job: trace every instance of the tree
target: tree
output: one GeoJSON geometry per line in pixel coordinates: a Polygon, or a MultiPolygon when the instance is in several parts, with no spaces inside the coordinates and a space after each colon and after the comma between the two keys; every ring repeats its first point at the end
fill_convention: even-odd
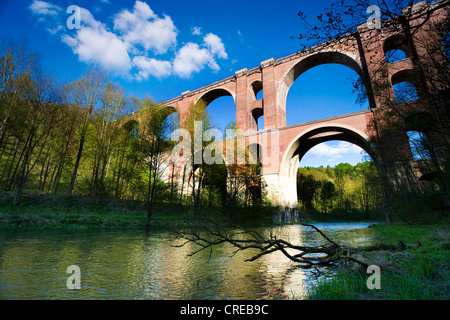
{"type": "Polygon", "coordinates": [[[101,102],[99,109],[96,114],[96,121],[95,126],[97,130],[97,140],[96,142],[97,150],[94,161],[92,177],[93,195],[97,198],[97,202],[104,191],[105,177],[107,173],[107,165],[111,158],[114,141],[117,137],[118,125],[114,122],[121,116],[123,116],[127,101],[125,97],[124,91],[119,84],[107,83],[104,91],[100,97],[101,102]]]}
{"type": "Polygon", "coordinates": [[[381,211],[382,203],[380,186],[379,177],[376,170],[374,163],[371,161],[365,161],[365,162],[357,164],[356,168],[358,175],[360,179],[360,183],[357,187],[357,198],[366,218],[369,218],[369,214],[371,209],[375,211],[381,211]]]}
{"type": "Polygon", "coordinates": [[[332,202],[336,194],[336,188],[333,182],[331,181],[326,181],[322,186],[322,187],[320,191],[320,198],[322,202],[324,210],[324,213],[327,213],[330,208],[331,208],[332,202]]]}
{"type": "Polygon", "coordinates": [[[232,135],[226,136],[227,152],[227,173],[228,179],[226,188],[227,192],[226,199],[226,208],[231,216],[236,209],[241,208],[260,208],[264,203],[265,188],[266,186],[262,176],[261,146],[257,143],[251,143],[251,140],[246,139],[243,131],[237,127],[235,122],[230,122],[224,130],[232,135]],[[228,150],[229,146],[233,150],[228,150]]]}
{"type": "Polygon", "coordinates": [[[298,197],[302,202],[305,208],[314,208],[313,203],[315,199],[319,192],[322,185],[322,181],[316,180],[312,174],[303,173],[299,170],[297,174],[297,191],[298,197]]]}
{"type": "Polygon", "coordinates": [[[28,50],[24,41],[15,41],[1,38],[0,43],[0,122],[0,147],[3,143],[12,113],[18,110],[16,108],[20,101],[23,93],[27,86],[31,72],[35,69],[39,62],[38,56],[34,53],[28,50]]]}
{"type": "MultiPolygon", "coordinates": [[[[53,158],[54,159],[53,168],[49,185],[48,191],[54,193],[58,192],[63,172],[75,141],[75,133],[80,124],[79,121],[80,119],[79,110],[71,107],[66,102],[60,108],[61,116],[64,121],[60,122],[59,128],[56,133],[54,139],[52,139],[54,151],[53,158]]],[[[65,102],[66,98],[63,98],[65,102]]]]}
{"type": "Polygon", "coordinates": [[[169,164],[169,157],[172,144],[169,140],[174,128],[172,123],[166,121],[166,119],[172,111],[170,109],[146,99],[143,104],[147,119],[144,123],[138,138],[135,140],[140,157],[139,158],[142,163],[145,163],[147,178],[147,187],[146,198],[147,216],[146,227],[149,227],[155,201],[156,201],[156,192],[163,172],[169,164]]]}
{"type": "Polygon", "coordinates": [[[206,104],[199,102],[195,105],[191,105],[187,121],[181,125],[188,135],[190,137],[183,137],[183,139],[190,139],[190,141],[183,141],[185,147],[182,152],[185,153],[179,156],[183,159],[183,178],[182,187],[183,189],[185,184],[187,182],[192,202],[194,214],[198,214],[200,209],[202,191],[205,185],[205,178],[207,165],[204,160],[204,152],[207,145],[203,138],[205,133],[212,128],[210,118],[206,110],[206,104]]]}
{"type": "Polygon", "coordinates": [[[60,108],[62,96],[58,86],[54,78],[37,68],[32,73],[27,88],[24,93],[23,99],[29,115],[23,126],[24,131],[27,137],[23,146],[20,159],[16,166],[21,166],[18,172],[16,185],[17,185],[13,204],[17,205],[28,178],[35,165],[40,161],[51,133],[55,128],[57,124],[65,120],[61,117],[60,108]],[[33,154],[37,148],[37,154],[33,154]]]}
{"type": "Polygon", "coordinates": [[[81,123],[79,142],[77,154],[75,161],[69,186],[67,191],[67,195],[72,195],[74,188],[80,162],[82,157],[84,145],[88,128],[94,111],[100,102],[100,98],[104,90],[107,78],[108,77],[106,71],[100,68],[101,67],[89,67],[82,78],[68,85],[67,89],[70,97],[69,100],[73,107],[80,109],[82,109],[82,125],[81,123]]]}

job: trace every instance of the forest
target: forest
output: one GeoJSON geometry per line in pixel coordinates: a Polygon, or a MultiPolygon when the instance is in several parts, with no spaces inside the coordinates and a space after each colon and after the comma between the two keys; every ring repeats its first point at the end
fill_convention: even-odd
{"type": "Polygon", "coordinates": [[[142,183],[140,175],[142,168],[136,150],[138,133],[135,128],[122,128],[118,123],[119,118],[154,102],[146,99],[141,100],[127,96],[120,85],[111,81],[107,72],[99,67],[88,67],[83,77],[71,83],[62,83],[51,74],[43,70],[37,54],[27,49],[26,42],[8,39],[2,39],[0,46],[1,53],[0,104],[1,123],[0,128],[0,172],[1,189],[5,192],[14,192],[14,204],[18,204],[24,190],[48,193],[82,194],[98,198],[109,197],[134,199],[139,196],[139,189],[142,183]]]}
{"type": "Polygon", "coordinates": [[[323,220],[349,219],[382,219],[383,215],[383,204],[379,177],[375,166],[372,161],[363,161],[354,166],[347,163],[342,163],[334,167],[322,167],[315,168],[307,167],[299,168],[297,174],[297,190],[299,202],[299,210],[307,217],[323,220]]]}
{"type": "MultiPolygon", "coordinates": [[[[261,183],[257,166],[227,168],[233,178],[227,183],[227,169],[222,165],[208,165],[192,166],[175,179],[173,174],[175,167],[167,160],[175,144],[170,137],[179,124],[178,115],[151,99],[129,96],[119,84],[112,81],[110,75],[99,66],[88,66],[81,78],[69,83],[63,83],[50,73],[44,71],[38,55],[27,48],[26,42],[3,38],[0,42],[0,186],[3,204],[18,207],[26,194],[57,195],[64,197],[87,197],[99,204],[103,201],[123,200],[132,207],[138,205],[147,208],[147,226],[155,203],[187,206],[197,213],[201,206],[236,209],[263,205],[261,189],[255,193],[254,186],[261,183]],[[141,123],[127,117],[133,114],[143,114],[141,123]],[[180,180],[185,187],[179,188],[180,180]]],[[[212,127],[209,117],[203,109],[192,108],[187,129],[192,130],[193,120],[202,120],[204,131],[212,127]]]]}

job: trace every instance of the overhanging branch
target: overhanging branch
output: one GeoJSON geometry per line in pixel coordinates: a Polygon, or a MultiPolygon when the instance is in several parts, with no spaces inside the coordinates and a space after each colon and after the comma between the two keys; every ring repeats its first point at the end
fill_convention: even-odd
{"type": "Polygon", "coordinates": [[[251,262],[260,258],[278,251],[292,261],[299,264],[299,266],[307,268],[317,266],[329,265],[338,261],[350,261],[367,268],[370,264],[357,256],[361,253],[382,250],[405,250],[408,246],[403,243],[396,245],[379,244],[375,245],[360,247],[348,247],[340,245],[329,238],[326,234],[316,227],[312,225],[304,223],[301,225],[310,227],[323,237],[329,244],[322,246],[311,246],[295,245],[272,234],[265,236],[256,231],[245,230],[229,233],[222,231],[218,224],[208,222],[191,232],[176,232],[176,239],[185,241],[178,245],[174,245],[174,247],[183,247],[188,244],[195,244],[200,247],[187,255],[192,256],[207,249],[212,251],[213,247],[227,243],[235,247],[232,256],[241,251],[252,250],[258,251],[245,261],[251,262]],[[214,229],[210,228],[214,225],[214,229]]]}

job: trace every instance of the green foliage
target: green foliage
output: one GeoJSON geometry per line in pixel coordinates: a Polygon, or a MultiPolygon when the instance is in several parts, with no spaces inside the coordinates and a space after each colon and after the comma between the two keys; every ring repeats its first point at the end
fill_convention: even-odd
{"type": "Polygon", "coordinates": [[[297,189],[299,204],[299,209],[310,219],[328,219],[350,218],[355,219],[381,218],[382,212],[382,208],[380,182],[374,163],[370,161],[367,161],[353,166],[347,163],[342,163],[334,167],[304,168],[299,168],[297,175],[297,189]]]}
{"type": "Polygon", "coordinates": [[[329,181],[326,181],[322,186],[320,192],[320,198],[325,214],[331,206],[332,202],[336,195],[336,188],[333,182],[329,181]]]}
{"type": "Polygon", "coordinates": [[[309,299],[328,300],[425,300],[436,299],[437,297],[432,285],[428,281],[427,275],[430,271],[429,263],[421,263],[411,262],[405,263],[403,267],[408,272],[400,274],[388,271],[382,273],[382,286],[380,290],[369,290],[366,285],[368,275],[358,272],[352,272],[348,273],[344,272],[340,273],[335,277],[324,281],[320,281],[317,286],[311,290],[309,299]]]}
{"type": "Polygon", "coordinates": [[[400,252],[379,252],[368,254],[366,258],[373,264],[379,265],[381,270],[381,289],[369,290],[365,284],[369,275],[364,270],[341,267],[331,278],[322,278],[309,291],[309,299],[347,300],[345,299],[360,300],[423,300],[438,299],[449,300],[450,270],[448,266],[450,262],[449,239],[449,219],[440,219],[437,223],[430,225],[407,225],[402,223],[378,224],[372,228],[376,237],[381,243],[390,244],[396,244],[402,242],[413,246],[400,252]]]}

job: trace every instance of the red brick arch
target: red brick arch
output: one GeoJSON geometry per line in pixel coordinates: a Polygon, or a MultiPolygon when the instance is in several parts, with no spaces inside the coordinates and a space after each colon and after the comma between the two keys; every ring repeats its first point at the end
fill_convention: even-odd
{"type": "Polygon", "coordinates": [[[302,158],[310,149],[319,144],[328,141],[335,140],[346,141],[357,145],[367,152],[377,163],[379,157],[375,148],[371,145],[369,136],[355,127],[336,122],[334,123],[318,124],[307,129],[296,135],[287,146],[281,160],[279,172],[279,185],[282,190],[280,190],[280,203],[286,208],[290,208],[295,211],[297,208],[297,169],[302,158]]]}
{"type": "Polygon", "coordinates": [[[198,105],[200,103],[204,103],[205,108],[212,102],[217,99],[224,96],[229,96],[233,97],[234,102],[235,100],[235,96],[234,92],[222,87],[218,87],[220,88],[215,88],[208,91],[203,94],[195,101],[194,105],[198,105]]]}
{"type": "Polygon", "coordinates": [[[286,111],[286,103],[289,90],[299,76],[305,72],[317,66],[327,64],[339,64],[350,68],[356,72],[361,77],[363,77],[363,72],[360,63],[357,61],[358,57],[350,53],[338,51],[326,51],[324,52],[320,52],[314,53],[299,61],[295,64],[281,77],[277,95],[278,104],[282,110],[286,111]]]}

